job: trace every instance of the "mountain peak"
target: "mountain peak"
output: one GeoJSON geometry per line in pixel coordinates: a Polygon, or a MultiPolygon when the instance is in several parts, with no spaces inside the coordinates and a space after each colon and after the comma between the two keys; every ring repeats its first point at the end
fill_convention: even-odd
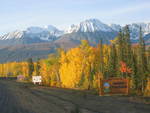
{"type": "Polygon", "coordinates": [[[47,41],[51,40],[55,40],[50,38],[52,37],[53,38],[55,37],[56,38],[62,35],[63,35],[63,31],[58,30],[57,28],[51,25],[47,25],[49,26],[43,27],[32,26],[27,28],[23,31],[19,30],[17,30],[13,32],[8,33],[2,36],[0,36],[0,40],[8,40],[13,39],[28,38],[37,38],[43,40],[47,40],[47,41]]]}
{"type": "Polygon", "coordinates": [[[49,25],[44,27],[49,33],[50,31],[50,35],[51,34],[58,37],[62,35],[63,33],[64,35],[64,32],[58,29],[52,25],[49,25]]]}
{"type": "Polygon", "coordinates": [[[31,26],[33,27],[28,27],[26,30],[27,33],[31,33],[35,34],[40,33],[46,30],[43,29],[43,28],[35,26],[31,26]]]}
{"type": "Polygon", "coordinates": [[[50,31],[54,31],[59,30],[57,28],[52,25],[48,25],[44,27],[46,29],[50,31]]]}
{"type": "Polygon", "coordinates": [[[110,24],[109,26],[115,31],[119,32],[121,30],[122,26],[118,24],[110,24]]]}
{"type": "MultiPolygon", "coordinates": [[[[99,19],[96,19],[96,18],[90,18],[90,19],[87,19],[84,21],[83,22],[89,22],[90,23],[91,22],[91,23],[101,23],[101,24],[104,24],[104,23],[102,23],[99,19]]],[[[82,22],[81,22],[82,23],[82,22]]]]}
{"type": "Polygon", "coordinates": [[[112,28],[98,20],[99,19],[88,19],[84,21],[77,25],[72,25],[67,31],[67,33],[78,32],[92,32],[101,31],[108,32],[112,31],[112,28]]]}

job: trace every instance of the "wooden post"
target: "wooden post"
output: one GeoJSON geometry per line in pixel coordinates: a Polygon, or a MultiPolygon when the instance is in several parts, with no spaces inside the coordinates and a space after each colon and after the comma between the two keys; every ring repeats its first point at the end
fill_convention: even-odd
{"type": "Polygon", "coordinates": [[[127,80],[127,95],[131,94],[130,93],[131,83],[131,79],[130,78],[126,78],[127,80]]]}
{"type": "Polygon", "coordinates": [[[100,96],[103,96],[103,81],[100,77],[100,81],[99,85],[100,83],[100,87],[99,90],[100,88],[99,92],[100,96]]]}
{"type": "Polygon", "coordinates": [[[127,80],[127,95],[129,95],[130,85],[130,79],[129,78],[125,79],[127,80]]]}

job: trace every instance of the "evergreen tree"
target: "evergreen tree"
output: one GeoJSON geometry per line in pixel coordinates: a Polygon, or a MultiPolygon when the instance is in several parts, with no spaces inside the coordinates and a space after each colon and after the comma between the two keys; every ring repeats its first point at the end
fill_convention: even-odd
{"type": "Polygon", "coordinates": [[[121,29],[120,32],[118,34],[118,62],[123,61],[124,61],[124,53],[123,40],[123,33],[121,29]]]}
{"type": "Polygon", "coordinates": [[[132,76],[131,77],[133,81],[133,89],[137,90],[136,89],[138,88],[139,80],[138,70],[137,63],[137,50],[136,52],[133,48],[132,62],[132,67],[131,65],[132,71],[132,76]]]}
{"type": "Polygon", "coordinates": [[[119,68],[121,67],[121,62],[125,62],[125,54],[124,56],[125,52],[125,45],[124,34],[122,30],[121,29],[118,35],[118,67],[117,65],[118,69],[118,73],[117,71],[118,77],[123,77],[124,75],[124,74],[120,72],[119,68]]]}
{"type": "Polygon", "coordinates": [[[100,40],[99,49],[100,47],[100,71],[103,75],[104,73],[104,65],[103,52],[103,47],[102,40],[100,40]]]}
{"type": "Polygon", "coordinates": [[[116,76],[117,66],[117,57],[116,48],[114,44],[112,44],[111,47],[110,53],[109,64],[108,68],[109,72],[109,76],[112,77],[116,76]]]}
{"type": "Polygon", "coordinates": [[[125,57],[125,61],[128,66],[131,67],[132,63],[131,59],[132,61],[132,51],[130,37],[130,32],[129,27],[127,24],[124,29],[124,42],[125,40],[124,45],[124,50],[125,54],[124,52],[125,57]]]}
{"type": "Polygon", "coordinates": [[[30,58],[27,60],[28,64],[28,74],[29,78],[31,78],[34,70],[34,65],[32,59],[33,58],[30,58]]]}
{"type": "Polygon", "coordinates": [[[40,63],[40,59],[38,59],[36,63],[36,75],[40,75],[40,70],[41,66],[40,63]]]}
{"type": "MultiPolygon", "coordinates": [[[[130,32],[129,27],[128,25],[124,27],[123,32],[121,29],[118,35],[118,67],[122,66],[119,64],[122,62],[123,62],[128,65],[126,66],[130,68],[132,67],[132,65],[133,55],[131,45],[130,36],[130,32]]],[[[118,75],[122,77],[126,77],[129,76],[128,73],[122,73],[118,72],[118,75]]]]}
{"type": "Polygon", "coordinates": [[[147,54],[148,52],[147,57],[147,66],[149,67],[147,67],[150,74],[150,48],[149,46],[148,50],[147,54]]]}
{"type": "Polygon", "coordinates": [[[143,37],[142,28],[140,27],[139,39],[139,43],[138,58],[138,72],[139,76],[138,74],[139,78],[138,77],[139,81],[139,85],[138,88],[140,89],[143,94],[144,90],[144,89],[146,85],[146,83],[147,77],[146,79],[147,75],[146,76],[147,72],[147,63],[145,53],[146,52],[145,49],[145,43],[143,39],[143,37]]]}
{"type": "Polygon", "coordinates": [[[139,65],[143,66],[141,68],[142,73],[143,72],[146,72],[147,70],[147,65],[145,53],[146,53],[145,44],[143,37],[142,29],[140,26],[140,30],[139,43],[139,65]]]}

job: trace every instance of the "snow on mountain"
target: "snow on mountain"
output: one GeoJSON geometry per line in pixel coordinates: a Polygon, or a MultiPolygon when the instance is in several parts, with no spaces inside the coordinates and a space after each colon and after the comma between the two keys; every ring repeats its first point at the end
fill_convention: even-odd
{"type": "Polygon", "coordinates": [[[19,30],[12,32],[11,32],[3,36],[0,36],[0,40],[16,39],[23,38],[21,37],[28,38],[37,38],[43,40],[51,41],[52,40],[56,40],[53,38],[56,38],[62,35],[63,33],[64,32],[57,29],[57,28],[51,25],[45,27],[43,27],[45,28],[33,26],[26,29],[27,30],[21,31],[17,31],[19,30]]]}
{"type": "Polygon", "coordinates": [[[34,34],[41,33],[45,31],[46,30],[40,27],[30,27],[25,30],[26,33],[30,33],[34,34]]]}
{"type": "MultiPolygon", "coordinates": [[[[119,32],[119,30],[125,27],[117,24],[112,24],[108,25],[103,23],[97,19],[89,19],[82,22],[77,25],[71,25],[69,29],[64,32],[51,25],[50,25],[43,27],[38,27],[34,26],[30,27],[23,31],[19,31],[19,30],[12,32],[9,33],[5,35],[1,36],[0,35],[0,40],[17,39],[21,38],[32,39],[38,39],[46,41],[53,41],[57,39],[61,36],[65,34],[69,34],[74,32],[93,33],[99,31],[106,32],[119,32]]],[[[139,36],[139,31],[141,25],[143,32],[143,36],[147,36],[145,35],[150,34],[150,23],[132,23],[134,24],[129,24],[130,33],[131,37],[131,40],[138,40],[139,36]]]]}
{"type": "MultiPolygon", "coordinates": [[[[143,35],[144,36],[145,36],[150,33],[150,23],[131,23],[133,24],[128,24],[129,26],[130,32],[131,40],[138,40],[139,39],[139,35],[140,25],[142,27],[143,35]]],[[[119,30],[124,28],[126,26],[122,26],[115,24],[110,24],[109,26],[115,31],[119,32],[119,30]]]]}
{"type": "Polygon", "coordinates": [[[150,33],[150,23],[134,23],[130,25],[132,29],[136,30],[140,30],[139,29],[141,25],[144,35],[145,35],[150,33]]]}
{"type": "Polygon", "coordinates": [[[38,38],[45,41],[53,41],[57,39],[57,37],[61,36],[63,33],[64,32],[57,29],[57,28],[51,25],[47,25],[49,26],[45,26],[44,28],[38,27],[33,27],[27,28],[26,32],[25,30],[26,34],[27,35],[29,36],[27,37],[34,38],[38,38]]]}
{"type": "Polygon", "coordinates": [[[77,25],[72,24],[67,30],[65,30],[66,35],[67,33],[78,32],[79,28],[79,26],[77,25]]]}
{"type": "Polygon", "coordinates": [[[48,32],[49,34],[50,35],[58,37],[59,36],[63,34],[63,31],[58,30],[57,28],[51,25],[47,25],[49,26],[45,26],[44,28],[38,27],[31,27],[27,28],[26,33],[39,34],[39,33],[48,32]]]}
{"type": "Polygon", "coordinates": [[[150,32],[150,23],[147,23],[145,27],[145,33],[143,34],[149,34],[150,32]]]}
{"type": "MultiPolygon", "coordinates": [[[[66,29],[66,33],[79,32],[92,32],[99,31],[110,32],[115,31],[120,32],[118,31],[124,27],[125,26],[122,26],[118,24],[112,24],[108,25],[103,23],[97,19],[89,19],[87,20],[86,20],[77,25],[73,25],[75,24],[71,25],[71,26],[67,31],[66,29]]],[[[150,23],[132,23],[134,24],[129,24],[129,28],[131,33],[131,38],[133,39],[137,39],[139,34],[139,29],[141,25],[143,32],[143,34],[144,36],[150,33],[150,23]]]]}
{"type": "Polygon", "coordinates": [[[57,28],[51,25],[50,25],[43,27],[49,31],[54,32],[55,31],[59,31],[57,28]]]}
{"type": "Polygon", "coordinates": [[[110,24],[109,26],[115,31],[119,32],[122,27],[120,25],[116,24],[110,24]]]}
{"type": "Polygon", "coordinates": [[[66,32],[66,33],[79,32],[91,32],[100,31],[109,32],[113,31],[113,29],[107,25],[103,23],[97,19],[89,19],[87,20],[86,20],[77,25],[72,25],[66,32]]]}
{"type": "Polygon", "coordinates": [[[50,32],[50,34],[58,37],[64,34],[64,32],[60,30],[59,30],[55,27],[51,25],[47,25],[49,26],[45,26],[45,29],[50,32]]]}
{"type": "Polygon", "coordinates": [[[131,39],[135,40],[139,39],[139,35],[140,25],[142,27],[143,35],[144,36],[150,33],[150,23],[132,23],[134,24],[129,24],[130,33],[131,37],[131,39]]]}
{"type": "Polygon", "coordinates": [[[8,34],[1,36],[0,35],[0,40],[5,40],[12,39],[16,39],[23,38],[21,37],[25,34],[24,33],[23,31],[16,30],[16,31],[8,33],[8,34]]]}

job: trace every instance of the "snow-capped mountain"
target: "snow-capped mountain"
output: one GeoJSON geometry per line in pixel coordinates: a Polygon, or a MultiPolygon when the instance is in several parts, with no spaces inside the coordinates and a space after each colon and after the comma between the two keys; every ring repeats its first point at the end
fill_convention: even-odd
{"type": "MultiPolygon", "coordinates": [[[[128,23],[130,32],[131,40],[135,40],[134,41],[139,39],[139,35],[140,25],[142,27],[143,35],[144,36],[145,36],[150,33],[150,23],[132,23],[134,24],[129,24],[128,23]]],[[[111,24],[110,26],[114,31],[118,31],[119,33],[120,29],[122,29],[126,26],[122,26],[115,24],[111,24]]]]}
{"type": "Polygon", "coordinates": [[[36,34],[41,33],[46,31],[46,30],[40,27],[38,27],[32,26],[34,27],[30,27],[25,30],[26,33],[31,34],[36,34]]]}
{"type": "Polygon", "coordinates": [[[133,40],[138,40],[139,36],[140,25],[142,27],[143,35],[144,36],[145,36],[150,33],[150,23],[132,23],[134,24],[129,24],[130,33],[132,41],[133,40]]]}
{"type": "MultiPolygon", "coordinates": [[[[130,32],[131,40],[131,41],[135,42],[138,41],[139,37],[140,26],[141,28],[142,26],[143,36],[144,37],[149,34],[150,34],[150,23],[131,23],[133,24],[128,24],[130,32]]],[[[122,29],[126,26],[122,26],[117,24],[110,24],[109,26],[115,31],[119,32],[120,30],[121,29],[122,29]]]]}
{"type": "MultiPolygon", "coordinates": [[[[109,32],[115,31],[119,32],[121,28],[122,30],[125,26],[122,26],[118,24],[112,24],[108,25],[103,23],[97,19],[90,19],[86,20],[77,25],[73,25],[75,24],[71,25],[71,27],[67,29],[65,33],[68,34],[66,33],[81,32],[94,32],[98,31],[109,32]]],[[[144,36],[150,33],[150,23],[135,23],[131,24],[127,24],[129,25],[129,27],[131,35],[131,39],[136,40],[138,38],[140,26],[142,27],[143,33],[144,36]]]]}
{"type": "Polygon", "coordinates": [[[57,37],[63,34],[63,31],[58,30],[57,28],[51,25],[47,25],[49,26],[45,26],[44,28],[40,27],[30,27],[25,30],[26,33],[31,34],[37,34],[45,32],[48,32],[50,35],[57,36],[57,37]]]}
{"type": "MultiPolygon", "coordinates": [[[[55,27],[51,25],[50,25],[43,27],[39,27],[33,26],[28,28],[22,31],[20,29],[2,36],[0,36],[0,59],[2,59],[0,62],[13,61],[21,61],[31,57],[36,59],[37,58],[44,58],[49,54],[55,52],[56,52],[56,48],[62,48],[67,49],[78,46],[79,45],[81,40],[88,40],[91,45],[96,45],[101,40],[103,40],[103,43],[108,44],[110,44],[110,40],[113,40],[117,35],[119,31],[125,27],[117,24],[112,24],[108,25],[104,23],[103,23],[97,19],[88,19],[76,25],[73,24],[69,29],[64,32],[64,31],[59,30],[55,27]]],[[[137,43],[139,38],[139,31],[141,25],[143,32],[143,34],[144,38],[147,45],[150,45],[150,23],[132,23],[134,24],[129,24],[130,33],[131,37],[131,41],[134,43],[137,43]]]]}
{"type": "Polygon", "coordinates": [[[118,24],[110,24],[109,26],[115,31],[119,32],[121,28],[122,30],[122,27],[118,24]]]}
{"type": "Polygon", "coordinates": [[[57,28],[51,25],[48,26],[44,27],[45,28],[39,27],[30,27],[25,30],[21,31],[17,30],[18,31],[11,32],[5,35],[1,36],[0,35],[0,40],[2,44],[2,46],[5,41],[6,45],[8,45],[12,43],[12,45],[14,41],[16,45],[16,41],[18,44],[23,43],[30,42],[30,40],[32,40],[31,42],[36,43],[48,41],[53,41],[57,39],[57,38],[63,34],[63,31],[58,30],[57,28]],[[6,43],[9,42],[8,44],[6,43]],[[25,41],[27,42],[24,42],[25,41]]]}
{"type": "Polygon", "coordinates": [[[53,41],[57,39],[57,38],[63,34],[63,31],[58,30],[57,28],[51,25],[47,25],[49,26],[45,26],[44,28],[38,27],[30,27],[26,29],[25,33],[26,37],[34,38],[38,38],[42,40],[49,41],[53,41]]]}
{"type": "MultiPolygon", "coordinates": [[[[120,29],[122,29],[125,27],[118,24],[112,24],[108,25],[102,22],[97,19],[88,19],[86,20],[81,22],[77,25],[74,25],[74,24],[64,32],[51,25],[50,25],[43,27],[37,27],[35,26],[29,27],[23,31],[19,30],[14,31],[2,36],[0,36],[0,43],[1,45],[5,44],[7,45],[12,44],[33,43],[48,42],[52,42],[56,40],[63,42],[62,40],[74,40],[78,41],[83,40],[89,40],[89,41],[94,43],[98,43],[100,39],[103,39],[104,42],[109,43],[109,40],[111,40],[115,38],[120,29]]],[[[134,24],[129,24],[130,33],[132,42],[137,42],[139,37],[139,33],[140,25],[142,28],[144,38],[146,35],[146,39],[150,40],[149,38],[150,30],[150,23],[132,23],[134,24]]]]}
{"type": "Polygon", "coordinates": [[[49,31],[50,34],[55,36],[58,37],[64,34],[64,31],[59,30],[55,27],[51,25],[47,25],[49,26],[45,26],[45,28],[48,32],[49,31]]]}
{"type": "MultiPolygon", "coordinates": [[[[87,40],[89,41],[91,45],[96,45],[101,40],[103,40],[103,42],[108,44],[110,43],[109,41],[114,39],[117,35],[117,31],[113,30],[111,27],[106,24],[103,23],[97,19],[90,19],[83,21],[78,24],[79,25],[73,25],[75,24],[71,25],[71,27],[67,30],[66,30],[64,35],[61,36],[59,40],[56,40],[57,43],[63,43],[71,41],[78,42],[80,42],[82,40],[87,40]]],[[[74,42],[69,42],[72,43],[74,42]]]]}
{"type": "Polygon", "coordinates": [[[87,20],[86,20],[77,25],[72,25],[66,32],[66,33],[79,32],[94,32],[98,31],[111,32],[113,31],[113,29],[107,25],[103,23],[97,19],[89,19],[87,20]]]}
{"type": "Polygon", "coordinates": [[[16,30],[16,31],[9,33],[3,36],[0,36],[0,40],[4,40],[13,39],[18,39],[22,37],[24,33],[23,31],[16,30]]]}

